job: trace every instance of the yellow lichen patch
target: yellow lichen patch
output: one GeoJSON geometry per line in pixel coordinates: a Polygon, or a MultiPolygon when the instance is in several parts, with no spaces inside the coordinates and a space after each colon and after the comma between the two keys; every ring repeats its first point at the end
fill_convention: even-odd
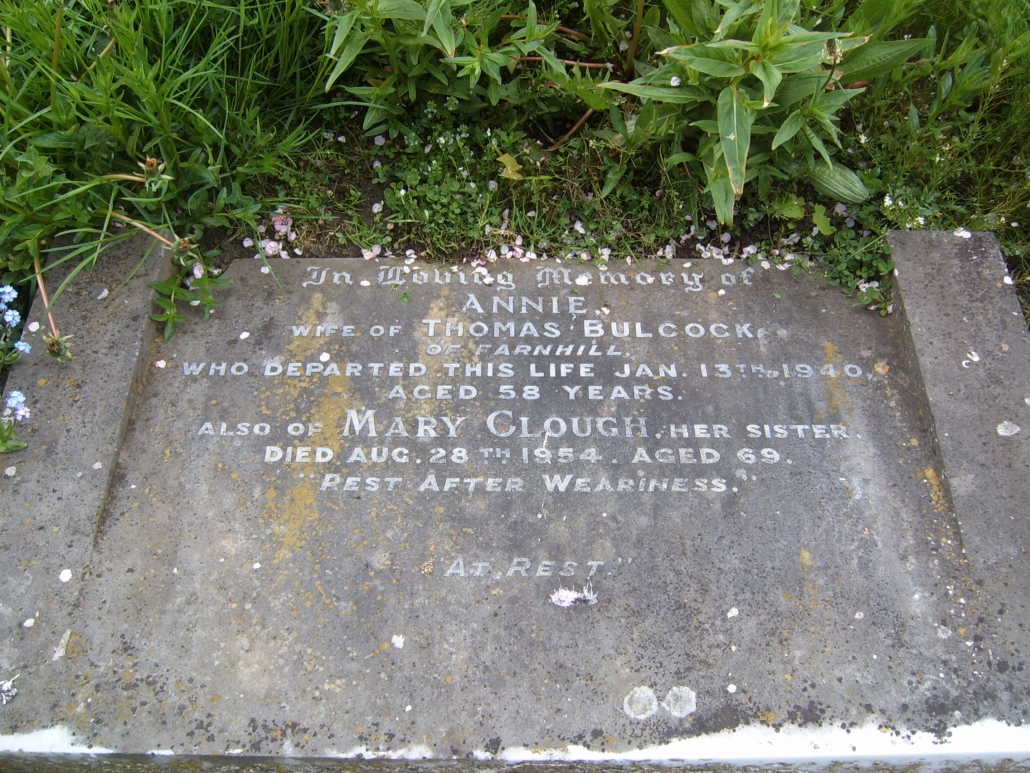
{"type": "Polygon", "coordinates": [[[873,373],[878,376],[885,376],[889,372],[890,368],[885,362],[876,362],[873,367],[873,373]]]}
{"type": "Polygon", "coordinates": [[[807,572],[816,565],[811,552],[807,548],[801,547],[799,553],[799,560],[802,571],[807,572]]]}
{"type": "Polygon", "coordinates": [[[919,473],[919,477],[929,486],[930,491],[931,501],[935,511],[939,513],[948,513],[948,497],[943,485],[936,471],[930,465],[919,473]]]}
{"type": "Polygon", "coordinates": [[[763,722],[770,723],[774,722],[776,718],[776,713],[770,710],[766,710],[758,714],[758,719],[763,722]]]}
{"type": "Polygon", "coordinates": [[[825,366],[831,366],[830,372],[824,372],[825,384],[825,395],[829,412],[833,414],[840,415],[845,403],[846,394],[842,378],[844,360],[839,348],[831,342],[827,341],[823,343],[825,366]]]}
{"type": "MultiPolygon", "coordinates": [[[[280,538],[280,547],[274,558],[274,562],[278,563],[285,557],[303,547],[311,536],[311,527],[319,519],[319,512],[315,500],[314,483],[309,481],[297,484],[279,502],[271,497],[265,508],[264,518],[273,521],[273,530],[280,538]]],[[[268,493],[275,494],[274,489],[270,489],[268,493]]]]}

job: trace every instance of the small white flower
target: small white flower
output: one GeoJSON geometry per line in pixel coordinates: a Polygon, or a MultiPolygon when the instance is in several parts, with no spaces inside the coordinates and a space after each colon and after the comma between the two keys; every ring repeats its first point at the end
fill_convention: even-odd
{"type": "Polygon", "coordinates": [[[374,144],[381,147],[381,146],[385,145],[386,140],[383,135],[377,135],[374,139],[374,144]]]}
{"type": "Polygon", "coordinates": [[[581,234],[586,234],[586,231],[581,221],[577,221],[574,225],[574,230],[581,234]]]}
{"type": "Polygon", "coordinates": [[[681,79],[677,76],[673,76],[670,81],[670,85],[673,87],[678,87],[681,83],[681,79]]]}
{"type": "Polygon", "coordinates": [[[337,142],[345,143],[347,140],[346,136],[341,134],[336,137],[337,142]]]}
{"type": "Polygon", "coordinates": [[[254,243],[253,239],[251,237],[247,237],[243,239],[242,244],[243,247],[248,248],[252,247],[254,243]]]}
{"type": "Polygon", "coordinates": [[[165,368],[167,364],[165,360],[159,360],[155,362],[155,367],[161,369],[165,368]]]}
{"type": "Polygon", "coordinates": [[[280,254],[280,243],[274,240],[264,240],[262,243],[262,248],[265,254],[269,256],[274,256],[280,254]]]}
{"type": "Polygon", "coordinates": [[[373,168],[375,169],[379,169],[383,166],[380,160],[376,159],[373,163],[373,168]]]}
{"type": "Polygon", "coordinates": [[[380,214],[383,210],[383,202],[377,202],[372,205],[372,210],[373,214],[380,214]]]}
{"type": "Polygon", "coordinates": [[[498,188],[498,184],[496,180],[492,180],[488,181],[488,189],[491,191],[496,191],[498,188]]]}

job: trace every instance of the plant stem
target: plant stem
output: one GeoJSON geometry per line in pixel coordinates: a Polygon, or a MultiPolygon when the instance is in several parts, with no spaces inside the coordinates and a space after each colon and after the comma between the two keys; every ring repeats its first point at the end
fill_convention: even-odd
{"type": "MultiPolygon", "coordinates": [[[[584,33],[560,25],[556,27],[556,31],[558,31],[585,41],[590,41],[591,37],[584,33]]],[[[503,14],[500,19],[507,20],[521,20],[526,17],[514,14],[503,14]]]]}
{"type": "Polygon", "coordinates": [[[147,226],[122,213],[115,211],[109,211],[110,216],[120,221],[127,223],[152,236],[167,246],[171,247],[175,246],[173,242],[147,226]]]}
{"type": "Polygon", "coordinates": [[[644,12],[644,0],[637,0],[636,14],[632,36],[624,66],[627,80],[633,80],[635,71],[635,61],[641,29],[644,12]]]}
{"type": "MultiPolygon", "coordinates": [[[[559,59],[556,61],[568,66],[577,66],[590,69],[611,69],[612,65],[608,63],[594,63],[559,59]]],[[[518,58],[518,61],[531,62],[542,62],[544,58],[537,56],[523,56],[518,58]]]]}
{"type": "Polygon", "coordinates": [[[575,134],[584,124],[594,112],[594,108],[590,108],[572,128],[561,138],[554,144],[548,148],[547,152],[550,153],[556,150],[575,134]]]}
{"type": "Polygon", "coordinates": [[[55,338],[59,336],[59,332],[51,310],[47,291],[43,279],[39,247],[38,243],[34,243],[33,256],[35,274],[40,294],[43,300],[52,334],[55,338]]]}

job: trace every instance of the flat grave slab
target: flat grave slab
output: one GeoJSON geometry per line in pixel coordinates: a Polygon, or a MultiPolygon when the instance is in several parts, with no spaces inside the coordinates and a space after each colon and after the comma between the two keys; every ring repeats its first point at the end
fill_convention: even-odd
{"type": "MultiPolygon", "coordinates": [[[[12,542],[1,563],[11,597],[0,666],[22,671],[17,699],[0,709],[0,731],[11,735],[60,725],[83,745],[130,753],[509,758],[605,756],[736,758],[741,745],[776,758],[777,738],[792,738],[792,757],[817,757],[820,742],[842,757],[905,752],[916,737],[938,741],[979,720],[1020,725],[1030,709],[1024,668],[1030,383],[1007,382],[1030,348],[1020,321],[989,345],[962,340],[938,383],[918,352],[935,335],[939,306],[905,297],[906,311],[881,319],[815,278],[765,267],[707,261],[599,268],[546,262],[481,268],[337,259],[276,262],[274,280],[257,261],[235,262],[216,314],[184,323],[172,341],[151,352],[106,501],[97,512],[92,545],[74,569],[74,600],[47,596],[57,578],[26,574],[12,542]],[[966,393],[966,417],[934,414],[937,397],[968,376],[992,383],[998,394],[966,393]],[[955,480],[946,467],[972,455],[1009,460],[955,480]],[[975,519],[981,496],[996,497],[991,519],[975,519]]],[[[989,289],[1005,302],[1004,268],[990,242],[948,236],[936,247],[948,261],[980,249],[989,289]]],[[[900,280],[924,270],[898,252],[900,280]]],[[[14,478],[3,497],[10,503],[30,493],[14,478]]],[[[958,293],[954,333],[968,302],[958,293]]]]}

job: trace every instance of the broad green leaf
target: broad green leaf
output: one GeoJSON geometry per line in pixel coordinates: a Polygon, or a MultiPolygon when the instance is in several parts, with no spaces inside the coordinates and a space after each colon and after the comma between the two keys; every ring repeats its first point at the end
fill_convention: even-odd
{"type": "Polygon", "coordinates": [[[495,159],[504,166],[504,170],[500,173],[502,177],[517,181],[523,179],[523,175],[519,172],[523,168],[514,157],[506,153],[495,159]]]}
{"type": "Polygon", "coordinates": [[[705,95],[701,90],[693,87],[649,86],[633,83],[614,82],[599,83],[598,88],[615,90],[636,96],[662,102],[678,104],[689,104],[702,100],[705,95]]]}
{"type": "Polygon", "coordinates": [[[732,225],[735,196],[731,183],[726,177],[719,176],[711,180],[708,187],[708,191],[712,197],[716,212],[717,218],[723,225],[732,225]]]}
{"type": "Polygon", "coordinates": [[[329,54],[330,57],[335,56],[339,50],[352,27],[357,16],[357,10],[353,10],[348,13],[338,18],[337,26],[329,54]]]}
{"type": "Polygon", "coordinates": [[[831,167],[821,163],[816,163],[807,169],[805,176],[812,185],[823,194],[845,203],[860,203],[868,199],[870,193],[856,173],[839,163],[831,167]]]}
{"type": "Polygon", "coordinates": [[[376,5],[377,15],[384,19],[404,19],[418,21],[424,21],[426,17],[426,10],[413,0],[378,0],[376,5]]]}
{"type": "Polygon", "coordinates": [[[435,31],[445,52],[449,56],[454,56],[455,52],[453,32],[451,28],[452,17],[449,0],[430,0],[425,19],[422,34],[426,36],[431,28],[435,31]]]}
{"type": "Polygon", "coordinates": [[[691,123],[691,125],[709,134],[715,135],[719,135],[719,125],[717,121],[711,120],[699,120],[691,123]]]}
{"type": "Polygon", "coordinates": [[[691,162],[696,160],[696,155],[686,152],[679,152],[668,157],[665,162],[667,168],[678,164],[691,162]]]}
{"type": "Polygon", "coordinates": [[[785,107],[809,97],[822,87],[827,82],[827,75],[823,73],[801,73],[784,78],[777,90],[777,105],[785,107]]]}
{"type": "Polygon", "coordinates": [[[778,69],[783,74],[789,74],[809,71],[819,66],[822,61],[825,45],[821,42],[811,43],[791,44],[792,36],[782,38],[781,44],[768,54],[767,61],[778,69]]]}
{"type": "Polygon", "coordinates": [[[689,8],[687,0],[663,0],[664,4],[684,35],[697,39],[700,35],[689,8]]]}
{"type": "Polygon", "coordinates": [[[623,162],[612,166],[608,173],[602,190],[599,197],[605,198],[618,184],[624,175],[627,167],[623,162]]]}
{"type": "Polygon", "coordinates": [[[745,180],[747,159],[750,144],[753,115],[745,106],[739,92],[734,87],[726,87],[720,94],[718,102],[718,120],[720,139],[733,192],[737,195],[742,194],[745,180]]]}
{"type": "Polygon", "coordinates": [[[343,50],[340,54],[335,66],[326,83],[325,91],[328,92],[337,79],[344,73],[361,51],[366,43],[369,39],[369,35],[362,33],[350,36],[343,50]]]}
{"type": "Polygon", "coordinates": [[[805,137],[816,151],[818,152],[827,165],[832,168],[832,161],[828,151],[819,135],[807,124],[802,126],[802,130],[805,137]]]}
{"type": "Polygon", "coordinates": [[[764,102],[763,107],[768,107],[772,102],[776,91],[782,79],[782,74],[778,69],[768,62],[764,60],[758,60],[752,62],[750,66],[751,72],[763,83],[763,94],[764,102]]]}
{"type": "Polygon", "coordinates": [[[804,124],[804,117],[800,110],[795,110],[783,123],[774,138],[771,147],[775,149],[795,136],[801,129],[804,124]]]}
{"type": "Polygon", "coordinates": [[[756,3],[751,0],[740,0],[734,3],[728,8],[713,35],[713,40],[720,40],[726,34],[730,27],[734,22],[750,13],[755,8],[760,7],[760,3],[756,3]]]}
{"type": "Polygon", "coordinates": [[[743,75],[747,72],[738,65],[727,61],[724,55],[710,51],[702,44],[697,44],[690,46],[679,46],[667,49],[661,53],[694,69],[713,76],[730,78],[743,75]]]}
{"type": "Polygon", "coordinates": [[[821,204],[816,204],[813,209],[812,219],[821,234],[829,236],[834,234],[838,230],[831,224],[827,215],[825,206],[821,204]]]}
{"type": "Polygon", "coordinates": [[[870,80],[886,73],[901,65],[920,51],[926,43],[926,39],[915,39],[888,41],[876,41],[856,49],[854,53],[847,55],[839,67],[842,72],[842,82],[847,83],[870,80]]]}

